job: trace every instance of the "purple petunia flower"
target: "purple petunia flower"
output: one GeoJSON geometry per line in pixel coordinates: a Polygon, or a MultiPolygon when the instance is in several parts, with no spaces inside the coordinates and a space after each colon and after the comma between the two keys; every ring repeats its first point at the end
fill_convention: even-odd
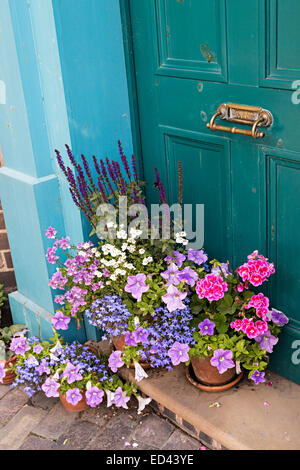
{"type": "Polygon", "coordinates": [[[177,285],[181,282],[180,277],[180,271],[179,271],[177,266],[173,263],[171,263],[166,271],[162,272],[161,275],[167,282],[167,285],[177,285]]]}
{"type": "Polygon", "coordinates": [[[42,360],[38,367],[36,367],[36,369],[39,375],[41,376],[43,373],[50,374],[50,369],[45,359],[42,359],[42,360]]]}
{"type": "Polygon", "coordinates": [[[203,250],[197,250],[189,249],[188,252],[188,260],[193,262],[198,265],[200,265],[204,263],[208,260],[208,257],[203,250]]]}
{"type": "Polygon", "coordinates": [[[218,350],[215,350],[213,355],[210,361],[211,365],[212,365],[218,368],[219,373],[222,374],[229,369],[235,367],[235,364],[232,359],[234,353],[230,350],[216,349],[218,350]]]}
{"type": "Polygon", "coordinates": [[[146,274],[140,273],[135,276],[128,276],[127,281],[127,283],[125,287],[125,291],[131,293],[132,296],[139,301],[141,300],[143,293],[147,292],[150,286],[145,283],[146,278],[146,274]]]}
{"type": "Polygon", "coordinates": [[[193,269],[188,266],[184,268],[179,274],[180,281],[184,281],[185,282],[192,287],[193,287],[198,279],[199,276],[198,275],[193,269]]]}
{"type": "Polygon", "coordinates": [[[124,363],[121,358],[122,352],[123,351],[116,351],[112,352],[109,358],[109,359],[108,363],[111,370],[115,373],[116,373],[118,369],[124,365],[124,363]]]}
{"type": "Polygon", "coordinates": [[[26,351],[30,350],[30,346],[27,343],[27,341],[25,337],[13,337],[13,338],[10,345],[10,350],[14,351],[17,355],[20,355],[24,356],[26,352],[26,351]]]}
{"type": "Polygon", "coordinates": [[[69,389],[66,393],[66,401],[74,406],[76,406],[80,401],[83,397],[80,391],[76,386],[74,389],[69,389]]]}
{"type": "Polygon", "coordinates": [[[186,256],[182,254],[182,253],[178,251],[174,251],[174,255],[176,262],[177,266],[180,268],[185,260],[186,258],[186,256]]]}
{"type": "Polygon", "coordinates": [[[202,335],[213,335],[214,333],[215,324],[207,318],[205,320],[200,323],[199,324],[198,326],[202,335]]]}
{"type": "Polygon", "coordinates": [[[257,370],[255,370],[253,374],[250,376],[251,380],[253,380],[256,385],[260,383],[265,382],[265,372],[260,372],[257,370]]]}
{"type": "Polygon", "coordinates": [[[258,342],[261,349],[265,349],[268,353],[272,353],[273,351],[273,346],[277,344],[278,340],[279,339],[272,335],[271,335],[270,331],[267,331],[267,332],[256,337],[253,339],[258,342]]]}
{"type": "Polygon", "coordinates": [[[6,374],[5,371],[5,365],[2,361],[2,363],[0,363],[0,383],[4,382],[3,381],[3,377],[4,378],[6,374]]]}
{"type": "Polygon", "coordinates": [[[33,347],[33,352],[37,354],[40,354],[43,350],[43,349],[42,345],[38,344],[33,347]]]}
{"type": "Polygon", "coordinates": [[[168,263],[172,263],[175,262],[178,268],[180,268],[185,260],[186,258],[186,256],[182,254],[182,253],[178,251],[174,251],[174,256],[166,256],[168,257],[164,258],[164,261],[168,263]]]}
{"type": "Polygon", "coordinates": [[[63,314],[61,311],[57,311],[55,315],[53,316],[51,320],[54,328],[57,330],[66,330],[68,329],[68,325],[71,319],[63,314]]]}
{"type": "Polygon", "coordinates": [[[92,387],[86,391],[85,395],[87,404],[92,407],[96,407],[97,406],[103,401],[104,391],[100,389],[96,386],[94,386],[92,387]]]}
{"type": "Polygon", "coordinates": [[[212,268],[211,271],[211,273],[216,274],[214,275],[221,276],[222,274],[226,277],[231,274],[229,270],[229,267],[227,263],[221,263],[221,266],[217,266],[212,268]]]}
{"type": "Polygon", "coordinates": [[[183,344],[176,341],[173,345],[168,351],[168,355],[171,359],[173,365],[176,366],[180,363],[182,362],[186,362],[190,359],[188,354],[189,350],[189,346],[187,344],[183,344]]]}
{"type": "Polygon", "coordinates": [[[270,312],[271,320],[277,325],[281,327],[288,323],[289,321],[288,317],[282,312],[273,308],[272,308],[270,312]]]}
{"type": "Polygon", "coordinates": [[[146,343],[149,335],[148,331],[141,327],[139,327],[134,333],[136,342],[138,343],[141,342],[142,344],[146,343]]]}
{"type": "Polygon", "coordinates": [[[125,344],[131,346],[137,346],[138,343],[134,332],[127,331],[125,334],[125,344]]]}
{"type": "Polygon", "coordinates": [[[45,234],[48,239],[54,239],[57,233],[57,232],[52,226],[48,226],[50,227],[46,230],[45,234]]]}
{"type": "Polygon", "coordinates": [[[167,288],[167,292],[163,297],[162,295],[162,299],[166,304],[169,311],[169,312],[173,312],[175,310],[180,309],[184,309],[185,307],[184,303],[181,301],[187,296],[187,292],[183,293],[176,288],[175,286],[171,285],[167,288]]]}
{"type": "Polygon", "coordinates": [[[114,403],[116,407],[121,407],[125,409],[128,409],[127,403],[130,399],[122,389],[121,387],[118,387],[115,392],[114,395],[114,403]]]}
{"type": "Polygon", "coordinates": [[[45,382],[41,387],[45,394],[48,398],[53,397],[58,397],[59,395],[59,388],[60,384],[50,378],[47,378],[45,382]]]}
{"type": "Polygon", "coordinates": [[[81,366],[79,365],[75,366],[70,362],[68,362],[66,368],[63,373],[63,377],[67,377],[67,381],[69,385],[70,384],[74,382],[82,379],[82,375],[80,372],[81,366]]]}

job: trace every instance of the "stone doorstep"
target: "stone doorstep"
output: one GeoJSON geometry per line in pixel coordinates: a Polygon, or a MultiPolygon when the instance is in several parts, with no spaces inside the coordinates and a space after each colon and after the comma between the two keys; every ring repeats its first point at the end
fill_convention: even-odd
{"type": "MultiPolygon", "coordinates": [[[[123,367],[118,372],[123,379],[135,383],[143,394],[152,398],[152,407],[190,435],[211,449],[224,450],[300,450],[300,386],[272,372],[267,372],[267,381],[273,382],[271,387],[264,383],[256,386],[245,376],[239,384],[224,392],[213,393],[201,391],[189,383],[185,375],[185,365],[181,364],[171,371],[161,370],[147,370],[149,377],[137,383],[134,377],[134,370],[123,367]],[[217,402],[221,406],[209,406],[217,402]]],[[[103,353],[109,354],[111,350],[107,341],[101,341],[96,344],[103,353]]]]}
{"type": "Polygon", "coordinates": [[[119,371],[122,378],[134,382],[144,394],[152,398],[152,405],[155,409],[189,434],[211,449],[222,450],[300,450],[300,386],[272,372],[268,372],[268,381],[272,381],[272,387],[265,384],[255,386],[252,382],[245,378],[236,386],[224,392],[210,393],[199,390],[188,382],[185,375],[185,365],[181,364],[172,371],[150,371],[148,378],[136,383],[133,370],[123,368],[119,371]],[[220,406],[210,406],[216,403],[220,406]]]}

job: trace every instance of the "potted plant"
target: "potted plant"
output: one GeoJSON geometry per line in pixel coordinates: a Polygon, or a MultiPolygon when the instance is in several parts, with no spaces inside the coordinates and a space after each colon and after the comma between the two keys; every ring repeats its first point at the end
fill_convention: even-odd
{"type": "Polygon", "coordinates": [[[16,362],[13,366],[16,376],[12,387],[21,386],[30,398],[38,391],[44,392],[47,397],[59,397],[64,407],[71,411],[77,412],[92,407],[96,407],[106,398],[108,406],[128,408],[127,404],[131,396],[135,396],[139,403],[138,412],[140,413],[151,400],[149,398],[143,399],[137,392],[136,388],[128,382],[123,382],[116,374],[112,374],[108,364],[108,357],[97,354],[89,345],[83,345],[76,341],[70,344],[64,344],[55,331],[54,337],[49,341],[41,341],[36,337],[27,338],[22,335],[22,341],[18,341],[16,362]]]}
{"type": "MultiPolygon", "coordinates": [[[[228,265],[213,260],[211,272],[198,280],[191,300],[192,310],[195,316],[192,323],[196,328],[194,335],[195,344],[186,350],[181,362],[191,363],[192,369],[187,369],[188,378],[200,388],[212,391],[226,389],[233,385],[241,378],[243,369],[248,371],[248,378],[252,380],[257,384],[265,381],[265,370],[268,364],[268,356],[273,350],[274,345],[278,342],[278,336],[282,327],[289,321],[283,313],[269,307],[269,299],[262,293],[254,293],[249,287],[256,288],[266,281],[274,272],[274,265],[256,251],[248,256],[248,261],[238,268],[235,276],[230,270],[228,265]]],[[[176,345],[171,349],[170,354],[176,357],[176,345]]]]}
{"type": "Polygon", "coordinates": [[[14,350],[10,349],[13,345],[17,339],[19,334],[25,329],[25,325],[20,324],[16,324],[8,327],[4,327],[0,329],[0,383],[6,384],[10,384],[14,381],[15,375],[11,367],[15,362],[17,357],[14,350]]]}
{"type": "MultiPolygon", "coordinates": [[[[170,238],[156,238],[153,234],[162,222],[161,218],[153,224],[147,218],[142,228],[132,224],[133,218],[128,210],[126,225],[119,220],[105,221],[106,231],[96,247],[91,241],[71,247],[69,238],[59,238],[55,229],[49,226],[45,234],[54,243],[47,251],[48,262],[59,266],[48,283],[54,289],[61,289],[63,294],[55,296],[55,300],[60,306],[52,320],[55,329],[67,329],[71,318],[75,318],[79,323],[85,315],[93,325],[106,332],[107,337],[121,353],[119,363],[136,368],[136,376],[141,377],[140,365],[145,368],[156,367],[172,368],[171,360],[167,353],[172,343],[180,338],[189,342],[193,341],[192,330],[187,326],[192,319],[189,303],[189,286],[194,285],[199,276],[208,269],[207,256],[203,250],[186,250],[187,241],[185,232],[176,232],[176,221],[169,220],[170,238]],[[59,250],[63,252],[61,257],[59,250]]],[[[68,180],[71,193],[79,204],[80,209],[89,215],[90,222],[95,225],[95,202],[111,201],[115,205],[120,197],[126,197],[128,202],[140,203],[140,209],[146,208],[142,190],[144,185],[138,180],[134,158],[130,169],[120,147],[120,152],[124,170],[122,174],[116,162],[94,160],[95,168],[99,177],[97,182],[93,182],[87,161],[83,157],[83,169],[75,160],[69,148],[67,148],[69,157],[74,169],[74,173],[65,167],[57,151],[58,161],[68,180]]],[[[166,203],[165,189],[155,168],[155,186],[157,187],[161,203],[166,203]]],[[[181,167],[179,165],[179,193],[182,193],[181,167]]]]}

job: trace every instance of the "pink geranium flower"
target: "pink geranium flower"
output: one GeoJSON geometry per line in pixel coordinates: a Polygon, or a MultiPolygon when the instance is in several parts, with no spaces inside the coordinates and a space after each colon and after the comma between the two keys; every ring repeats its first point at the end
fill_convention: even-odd
{"type": "Polygon", "coordinates": [[[210,301],[216,301],[224,297],[224,293],[228,290],[228,286],[221,276],[218,276],[214,274],[207,274],[204,278],[199,280],[196,286],[196,291],[200,299],[205,298],[210,301]]]}

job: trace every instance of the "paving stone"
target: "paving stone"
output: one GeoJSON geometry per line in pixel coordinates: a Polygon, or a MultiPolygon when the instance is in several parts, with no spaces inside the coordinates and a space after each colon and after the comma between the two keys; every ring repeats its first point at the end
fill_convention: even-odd
{"type": "Polygon", "coordinates": [[[199,450],[200,446],[200,442],[184,433],[178,430],[175,430],[162,448],[162,450],[199,450]]]}
{"type": "Polygon", "coordinates": [[[29,398],[23,390],[19,388],[15,388],[6,393],[0,401],[0,424],[4,425],[10,419],[29,401],[29,398]]]}
{"type": "Polygon", "coordinates": [[[94,424],[101,428],[105,426],[106,424],[111,418],[106,407],[101,405],[95,408],[91,408],[91,407],[81,413],[80,418],[81,420],[89,422],[94,424]]]}
{"type": "Polygon", "coordinates": [[[156,415],[151,414],[147,416],[141,420],[140,424],[136,428],[134,432],[130,438],[136,440],[145,444],[159,448],[161,448],[166,442],[175,428],[172,424],[161,418],[156,415]]]}
{"type": "Polygon", "coordinates": [[[35,408],[31,406],[25,405],[9,422],[9,423],[1,428],[0,433],[0,450],[15,450],[19,448],[23,443],[27,436],[31,433],[33,429],[38,423],[44,419],[47,412],[39,408],[35,408]]]}
{"type": "Polygon", "coordinates": [[[10,389],[10,385],[1,384],[0,387],[0,400],[10,389]]]}
{"type": "Polygon", "coordinates": [[[34,434],[50,439],[58,439],[61,434],[65,432],[72,422],[79,418],[79,414],[66,410],[63,406],[59,400],[48,413],[43,421],[38,424],[34,429],[34,434]]]}
{"type": "Polygon", "coordinates": [[[59,402],[59,398],[52,397],[48,398],[45,394],[44,392],[36,392],[31,399],[31,405],[39,407],[45,410],[49,410],[53,408],[54,405],[58,402],[59,402]]]}
{"type": "Polygon", "coordinates": [[[155,451],[160,450],[157,447],[151,446],[140,441],[134,440],[131,439],[129,442],[130,445],[126,446],[124,446],[124,450],[132,451],[133,450],[141,451],[148,450],[153,450],[155,451]]]}
{"type": "Polygon", "coordinates": [[[124,413],[114,417],[110,420],[103,430],[99,432],[89,444],[87,447],[88,450],[122,450],[126,448],[124,444],[130,441],[130,436],[132,432],[138,425],[136,420],[132,420],[128,414],[124,413]]]}
{"type": "Polygon", "coordinates": [[[19,448],[18,450],[51,450],[53,445],[53,441],[48,439],[42,438],[38,436],[33,435],[29,435],[24,442],[19,448]]]}
{"type": "Polygon", "coordinates": [[[61,435],[57,441],[52,447],[53,450],[82,450],[86,448],[93,438],[98,431],[98,427],[94,424],[90,423],[86,421],[76,421],[71,424],[67,430],[61,435]]]}

